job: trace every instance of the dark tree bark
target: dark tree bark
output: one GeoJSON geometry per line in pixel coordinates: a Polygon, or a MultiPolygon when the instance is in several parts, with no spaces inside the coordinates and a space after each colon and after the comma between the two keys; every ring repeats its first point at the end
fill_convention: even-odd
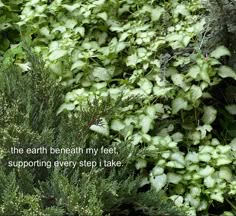
{"type": "Polygon", "coordinates": [[[227,64],[235,69],[236,69],[236,0],[210,0],[210,9],[209,24],[209,29],[207,33],[206,41],[204,43],[203,49],[207,52],[209,52],[216,48],[217,46],[222,45],[226,46],[231,52],[231,56],[228,60],[227,64]]]}

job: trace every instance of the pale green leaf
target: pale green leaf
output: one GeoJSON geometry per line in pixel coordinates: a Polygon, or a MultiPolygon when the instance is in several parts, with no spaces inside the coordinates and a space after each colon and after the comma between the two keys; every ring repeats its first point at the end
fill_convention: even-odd
{"type": "Polygon", "coordinates": [[[215,169],[212,167],[208,165],[204,168],[199,169],[198,174],[203,177],[205,177],[209,176],[215,172],[215,169]]]}
{"type": "Polygon", "coordinates": [[[140,88],[144,90],[144,92],[147,92],[145,93],[150,94],[152,91],[153,86],[152,82],[145,78],[141,78],[139,82],[138,81],[138,86],[139,84],[140,88]]]}
{"type": "Polygon", "coordinates": [[[84,66],[85,64],[86,63],[80,60],[79,60],[75,62],[74,62],[71,68],[71,70],[75,70],[73,69],[81,70],[84,66]]]}
{"type": "Polygon", "coordinates": [[[104,81],[109,80],[111,79],[111,75],[109,74],[107,69],[105,68],[100,67],[96,67],[93,71],[92,73],[95,78],[97,78],[97,80],[104,81]]]}
{"type": "Polygon", "coordinates": [[[105,136],[109,136],[109,129],[107,121],[103,118],[101,120],[102,125],[93,125],[90,127],[90,131],[91,130],[98,133],[103,135],[105,136]]]}
{"type": "Polygon", "coordinates": [[[209,125],[213,123],[215,121],[217,113],[216,109],[212,106],[204,106],[204,113],[202,117],[202,121],[206,124],[210,124],[209,125]]]}
{"type": "Polygon", "coordinates": [[[138,62],[138,56],[136,54],[132,54],[134,55],[128,56],[127,61],[127,66],[136,66],[136,65],[138,62]]]}
{"type": "Polygon", "coordinates": [[[140,158],[138,159],[137,160],[137,161],[135,165],[136,169],[138,169],[138,170],[146,167],[147,165],[147,161],[144,159],[140,158]]]}
{"type": "Polygon", "coordinates": [[[204,162],[208,162],[212,159],[211,158],[210,154],[206,153],[202,154],[199,154],[198,159],[199,157],[199,160],[204,162]]]}
{"type": "Polygon", "coordinates": [[[210,194],[210,198],[219,202],[223,203],[224,202],[224,198],[222,192],[218,192],[216,193],[212,193],[210,194]]]}
{"type": "Polygon", "coordinates": [[[97,16],[101,18],[105,21],[107,21],[108,17],[107,13],[105,12],[101,12],[103,13],[98,13],[97,16]]]}
{"type": "Polygon", "coordinates": [[[182,98],[178,97],[180,98],[175,98],[172,102],[172,113],[175,114],[177,113],[182,109],[186,110],[188,107],[188,102],[182,98]]]}
{"type": "Polygon", "coordinates": [[[227,66],[224,65],[220,67],[219,70],[219,75],[223,78],[230,77],[236,80],[236,72],[231,68],[227,66]]]}
{"type": "Polygon", "coordinates": [[[165,95],[173,89],[173,87],[169,87],[165,88],[164,87],[154,86],[153,88],[153,92],[155,96],[164,96],[165,95]]]}
{"type": "Polygon", "coordinates": [[[230,145],[232,149],[232,150],[236,152],[236,138],[234,138],[230,143],[230,145]]]}
{"type": "Polygon", "coordinates": [[[116,46],[116,53],[117,53],[121,51],[126,48],[126,43],[122,42],[118,42],[116,46]]]}
{"type": "Polygon", "coordinates": [[[74,103],[69,103],[67,104],[62,104],[59,108],[57,112],[57,114],[58,114],[65,110],[71,111],[75,109],[75,107],[74,103]]]}
{"type": "Polygon", "coordinates": [[[73,30],[77,33],[79,33],[83,38],[85,35],[85,28],[83,27],[77,27],[73,30]]]}
{"type": "Polygon", "coordinates": [[[0,1],[0,8],[5,6],[5,4],[3,4],[1,0],[0,1]]]}
{"type": "Polygon", "coordinates": [[[119,131],[125,128],[125,124],[121,121],[117,119],[113,120],[112,119],[111,125],[111,129],[117,131],[119,131]]]}
{"type": "Polygon", "coordinates": [[[184,89],[186,89],[186,85],[184,79],[184,75],[182,74],[176,74],[178,73],[171,75],[171,78],[173,82],[175,85],[180,87],[184,89]]]}
{"type": "Polygon", "coordinates": [[[184,16],[189,16],[190,15],[188,9],[187,9],[185,4],[178,4],[174,10],[173,13],[176,17],[177,16],[180,14],[184,16]]]}
{"type": "Polygon", "coordinates": [[[58,59],[66,55],[67,53],[67,51],[58,49],[56,50],[55,50],[49,55],[48,59],[51,61],[53,61],[58,59]]]}
{"type": "Polygon", "coordinates": [[[80,3],[76,3],[72,5],[62,4],[61,6],[68,10],[69,12],[73,12],[74,10],[80,7],[80,3]]]}
{"type": "Polygon", "coordinates": [[[73,28],[77,25],[78,21],[75,19],[67,19],[64,25],[66,28],[71,29],[75,29],[73,28]]]}
{"type": "Polygon", "coordinates": [[[226,181],[231,182],[233,175],[232,177],[232,172],[230,168],[225,166],[223,166],[222,168],[221,166],[219,173],[219,177],[226,180],[226,181]]]}
{"type": "Polygon", "coordinates": [[[166,163],[166,166],[169,167],[181,169],[185,167],[184,166],[183,164],[176,161],[170,161],[166,163]]]}
{"type": "Polygon", "coordinates": [[[233,105],[226,105],[225,108],[231,115],[236,115],[236,104],[231,104],[233,105]]]}
{"type": "Polygon", "coordinates": [[[227,156],[222,156],[218,158],[217,161],[216,165],[219,166],[228,164],[232,163],[232,161],[229,157],[228,159],[227,156]]]}
{"type": "Polygon", "coordinates": [[[197,65],[192,66],[189,70],[188,75],[194,79],[199,75],[201,70],[199,66],[197,65]]]}
{"type": "Polygon", "coordinates": [[[211,188],[215,186],[216,181],[213,177],[212,179],[212,176],[206,176],[208,177],[204,178],[204,184],[207,188],[211,188]]]}
{"type": "Polygon", "coordinates": [[[166,174],[161,174],[163,175],[155,176],[156,177],[151,176],[150,178],[150,182],[151,184],[156,190],[158,192],[165,186],[167,182],[167,178],[166,174]]]}
{"type": "Polygon", "coordinates": [[[195,85],[192,85],[188,93],[188,94],[190,98],[189,99],[193,101],[191,102],[194,102],[202,96],[202,91],[200,87],[195,85]]]}
{"type": "Polygon", "coordinates": [[[159,20],[161,15],[163,14],[165,10],[161,7],[159,6],[157,6],[157,7],[151,10],[151,17],[152,21],[158,21],[159,20]]]}
{"type": "Polygon", "coordinates": [[[172,172],[168,172],[170,173],[167,173],[168,182],[170,183],[177,184],[182,180],[182,176],[178,174],[172,172]]]}
{"type": "Polygon", "coordinates": [[[213,52],[211,52],[210,56],[215,58],[218,59],[223,56],[227,55],[230,56],[231,55],[229,51],[226,47],[222,46],[217,47],[213,52]]]}
{"type": "Polygon", "coordinates": [[[141,129],[142,127],[142,132],[145,133],[146,133],[151,129],[153,120],[150,116],[145,116],[141,119],[140,123],[141,129]]]}

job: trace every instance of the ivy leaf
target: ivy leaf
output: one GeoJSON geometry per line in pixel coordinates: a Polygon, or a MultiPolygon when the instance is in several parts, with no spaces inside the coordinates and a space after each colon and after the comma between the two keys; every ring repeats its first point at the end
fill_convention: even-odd
{"type": "Polygon", "coordinates": [[[178,113],[181,109],[185,109],[185,111],[188,107],[188,102],[182,98],[178,97],[180,98],[175,98],[172,102],[172,114],[174,114],[178,113]]]}
{"type": "Polygon", "coordinates": [[[220,67],[219,70],[219,75],[223,78],[230,77],[236,80],[236,72],[234,70],[227,66],[224,65],[220,67]]]}
{"type": "Polygon", "coordinates": [[[227,55],[229,56],[231,55],[229,51],[226,47],[222,46],[217,47],[212,53],[211,51],[210,57],[214,57],[214,58],[218,59],[223,56],[227,55]]]}

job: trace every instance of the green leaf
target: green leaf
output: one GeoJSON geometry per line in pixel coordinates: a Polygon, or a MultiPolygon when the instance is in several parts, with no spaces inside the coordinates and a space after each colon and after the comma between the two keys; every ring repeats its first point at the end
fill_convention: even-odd
{"type": "Polygon", "coordinates": [[[219,173],[219,177],[226,180],[226,181],[231,182],[232,178],[232,172],[230,168],[225,166],[223,166],[222,168],[221,166],[219,173]]]}
{"type": "Polygon", "coordinates": [[[205,177],[209,176],[215,172],[215,169],[212,167],[208,165],[204,168],[199,169],[198,174],[203,177],[205,177]]]}
{"type": "Polygon", "coordinates": [[[138,170],[146,167],[147,165],[147,161],[144,159],[141,158],[137,159],[137,161],[135,165],[136,166],[136,170],[137,168],[138,170]]]}
{"type": "Polygon", "coordinates": [[[169,87],[165,88],[164,87],[154,86],[153,88],[153,92],[155,96],[159,97],[160,96],[164,96],[165,95],[173,89],[173,87],[169,87]]]}
{"type": "Polygon", "coordinates": [[[65,103],[61,105],[57,112],[57,114],[59,114],[63,111],[66,110],[70,111],[75,109],[75,107],[74,103],[70,103],[66,104],[65,103]]]}
{"type": "Polygon", "coordinates": [[[134,55],[128,56],[127,61],[127,66],[136,66],[136,65],[138,62],[138,58],[137,54],[132,54],[134,55]]]}
{"type": "Polygon", "coordinates": [[[233,105],[226,105],[225,108],[231,115],[236,115],[236,104],[231,104],[233,105]]]}
{"type": "Polygon", "coordinates": [[[212,53],[211,51],[210,57],[214,57],[214,58],[218,59],[223,56],[227,55],[229,56],[231,55],[229,51],[226,47],[222,46],[217,47],[212,53]]]}
{"type": "Polygon", "coordinates": [[[51,61],[53,61],[58,59],[66,55],[67,53],[67,51],[58,49],[56,50],[55,50],[49,55],[48,59],[51,61]]]}
{"type": "Polygon", "coordinates": [[[3,4],[1,0],[0,1],[0,8],[5,6],[5,4],[3,4]]]}
{"type": "Polygon", "coordinates": [[[97,16],[101,18],[105,21],[107,21],[108,17],[107,13],[105,12],[101,12],[103,13],[98,13],[97,16]]]}
{"type": "Polygon", "coordinates": [[[148,132],[151,128],[153,120],[153,118],[149,116],[145,116],[141,119],[140,123],[141,129],[142,127],[142,132],[144,133],[148,133],[148,132]]]}
{"type": "Polygon", "coordinates": [[[167,182],[167,178],[166,174],[161,174],[163,175],[155,176],[156,177],[151,176],[150,178],[150,182],[151,184],[156,190],[158,192],[165,186],[167,182]]]}
{"type": "Polygon", "coordinates": [[[198,75],[200,74],[201,70],[199,66],[197,65],[192,66],[189,70],[188,75],[194,79],[197,78],[198,75]]]}
{"type": "Polygon", "coordinates": [[[69,12],[73,12],[75,10],[80,7],[81,4],[80,3],[76,3],[72,5],[62,4],[61,6],[68,10],[69,12]]]}
{"type": "Polygon", "coordinates": [[[152,21],[158,21],[159,20],[161,15],[163,14],[165,10],[161,7],[159,6],[157,6],[157,7],[151,10],[151,17],[152,21]]]}
{"type": "Polygon", "coordinates": [[[152,91],[153,86],[152,82],[145,78],[141,78],[139,82],[138,81],[138,86],[139,84],[140,88],[144,90],[144,92],[147,92],[145,93],[150,94],[152,91]]]}
{"type": "Polygon", "coordinates": [[[78,69],[76,70],[81,70],[85,64],[86,63],[80,60],[79,60],[75,62],[74,62],[71,68],[71,70],[78,69]]]}
{"type": "Polygon", "coordinates": [[[196,102],[198,98],[199,99],[202,95],[202,91],[200,87],[195,85],[192,85],[188,93],[189,93],[190,99],[192,102],[196,102]]]}
{"type": "Polygon", "coordinates": [[[167,175],[169,184],[170,183],[177,184],[182,180],[182,176],[178,174],[171,172],[170,171],[167,175]]]}
{"type": "Polygon", "coordinates": [[[218,166],[225,165],[232,163],[232,160],[226,156],[222,156],[218,158],[217,159],[216,165],[218,166]]]}
{"type": "Polygon", "coordinates": [[[172,102],[172,114],[176,114],[177,113],[182,109],[186,110],[188,107],[188,102],[182,98],[178,97],[180,98],[175,98],[172,102]]]}
{"type": "Polygon", "coordinates": [[[211,176],[206,176],[208,177],[204,178],[204,183],[207,188],[211,188],[215,186],[216,180],[211,176]]]}
{"type": "Polygon", "coordinates": [[[90,127],[90,131],[91,130],[98,133],[103,135],[105,136],[109,136],[109,129],[107,121],[103,118],[101,120],[102,125],[101,126],[99,125],[93,125],[90,127]]]}
{"type": "Polygon", "coordinates": [[[186,7],[186,5],[182,4],[178,4],[176,8],[174,9],[173,13],[176,17],[179,13],[180,14],[184,16],[189,16],[189,12],[186,7]]]}
{"type": "Polygon", "coordinates": [[[216,108],[215,110],[213,106],[204,106],[204,113],[202,117],[202,122],[203,120],[204,124],[208,124],[209,125],[213,123],[215,121],[217,113],[216,108]]]}
{"type": "Polygon", "coordinates": [[[111,129],[117,131],[119,131],[125,128],[125,124],[119,120],[117,118],[116,120],[112,120],[111,125],[111,129]]]}
{"type": "Polygon", "coordinates": [[[92,73],[95,78],[97,78],[97,80],[104,81],[110,80],[111,79],[111,75],[109,74],[107,69],[106,68],[98,67],[94,69],[92,73]]]}
{"type": "Polygon", "coordinates": [[[220,67],[219,70],[219,75],[223,78],[230,77],[236,80],[236,72],[234,70],[227,66],[224,65],[220,67]]]}
{"type": "Polygon", "coordinates": [[[216,193],[211,193],[210,198],[219,202],[223,203],[224,201],[224,196],[223,198],[222,192],[218,192],[216,193]]]}
{"type": "Polygon", "coordinates": [[[171,78],[173,82],[175,85],[180,87],[184,89],[186,89],[187,86],[186,85],[184,81],[184,75],[182,74],[176,74],[178,73],[171,75],[171,78]]]}

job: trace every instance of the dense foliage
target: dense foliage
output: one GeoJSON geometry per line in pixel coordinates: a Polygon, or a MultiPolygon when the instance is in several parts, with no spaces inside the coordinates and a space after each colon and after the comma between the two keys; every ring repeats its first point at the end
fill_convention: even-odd
{"type": "MultiPolygon", "coordinates": [[[[67,167],[58,167],[38,165],[31,167],[10,166],[8,161],[35,161],[39,162],[46,161],[73,161],[91,160],[91,155],[75,154],[42,154],[38,153],[28,154],[11,153],[11,148],[16,147],[26,149],[43,147],[47,148],[54,147],[68,148],[78,146],[82,147],[89,146],[94,148],[104,146],[113,146],[117,144],[96,134],[89,129],[90,124],[99,125],[99,114],[94,115],[94,107],[108,119],[110,112],[115,113],[115,108],[106,101],[95,101],[86,107],[81,107],[81,111],[79,116],[72,115],[70,119],[64,114],[57,115],[57,111],[62,101],[64,88],[58,83],[51,79],[48,72],[44,68],[43,62],[39,60],[27,50],[28,59],[31,64],[26,74],[22,74],[17,66],[12,66],[1,71],[1,86],[0,90],[1,110],[0,132],[1,152],[0,187],[1,191],[0,198],[0,215],[19,216],[39,215],[44,216],[77,215],[86,216],[119,215],[126,211],[128,215],[136,214],[143,215],[183,215],[164,195],[153,191],[139,192],[140,182],[139,176],[134,179],[135,172],[131,165],[132,159],[127,160],[129,150],[125,143],[119,145],[120,156],[112,155],[113,159],[117,158],[123,163],[124,167],[119,169],[107,168],[76,167],[72,170],[67,167]]],[[[104,158],[109,160],[109,156],[99,155],[96,160],[104,158]]],[[[123,99],[121,105],[131,102],[123,99]]]]}
{"type": "MultiPolygon", "coordinates": [[[[38,0],[22,1],[18,4],[2,0],[1,8],[5,17],[2,23],[9,23],[7,28],[0,27],[1,34],[5,35],[13,31],[29,43],[37,54],[41,54],[46,63],[46,68],[51,69],[51,75],[64,86],[64,103],[50,114],[52,119],[58,119],[54,115],[80,116],[81,106],[93,101],[97,98],[100,102],[109,99],[110,106],[115,107],[115,112],[109,112],[109,118],[103,118],[103,126],[90,128],[107,139],[121,144],[126,143],[132,157],[136,162],[134,168],[142,175],[142,186],[150,186],[158,192],[163,190],[177,205],[188,209],[188,215],[207,215],[213,213],[228,215],[235,214],[236,177],[235,172],[236,129],[235,116],[236,112],[235,95],[236,89],[235,85],[236,75],[234,68],[234,46],[226,48],[231,45],[223,35],[234,34],[234,26],[228,24],[227,10],[231,14],[229,4],[225,5],[223,1],[206,1],[192,0],[185,1],[119,0],[76,1],[56,0],[52,1],[38,0]],[[123,99],[140,98],[120,105],[121,95],[123,99]],[[206,17],[207,9],[212,6],[211,16],[206,17]],[[218,19],[219,15],[221,29],[217,33],[218,19]]],[[[21,45],[7,35],[5,45],[0,48],[4,65],[15,63],[23,72],[27,72],[30,63],[25,60],[21,45]],[[8,50],[10,41],[13,45],[8,50]]],[[[58,134],[69,132],[63,128],[58,134]]]]}

